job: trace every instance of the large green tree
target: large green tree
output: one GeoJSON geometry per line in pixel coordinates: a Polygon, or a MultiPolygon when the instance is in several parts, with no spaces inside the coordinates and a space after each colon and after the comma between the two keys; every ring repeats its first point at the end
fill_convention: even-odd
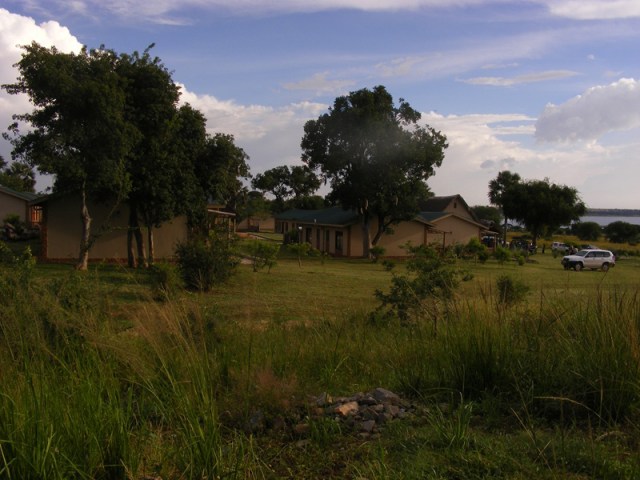
{"type": "Polygon", "coordinates": [[[169,146],[172,141],[171,121],[177,112],[177,104],[179,97],[179,87],[172,81],[171,74],[158,57],[151,57],[150,52],[153,44],[142,53],[121,54],[118,60],[117,72],[124,79],[126,95],[126,118],[135,128],[139,135],[139,140],[127,156],[127,171],[130,177],[132,186],[128,196],[129,216],[128,244],[127,248],[129,266],[136,266],[135,252],[137,251],[138,265],[143,266],[154,262],[154,247],[153,228],[174,217],[178,211],[178,198],[171,182],[179,169],[185,167],[177,162],[177,157],[169,154],[169,146]],[[145,252],[139,223],[141,219],[147,231],[148,257],[145,252]],[[134,250],[133,239],[138,247],[134,250]]]}
{"type": "Polygon", "coordinates": [[[0,185],[7,187],[19,192],[35,193],[35,186],[36,182],[35,177],[35,173],[32,167],[25,162],[13,162],[9,165],[1,155],[0,158],[0,185]]]}
{"type": "Polygon", "coordinates": [[[490,181],[488,194],[490,202],[500,208],[504,220],[503,231],[503,242],[506,242],[506,236],[508,220],[509,218],[513,218],[511,209],[513,205],[506,203],[506,193],[508,189],[519,184],[522,178],[516,173],[506,170],[498,173],[497,177],[490,181]]]}
{"type": "Polygon", "coordinates": [[[637,242],[640,236],[640,226],[621,221],[615,221],[604,227],[603,232],[610,242],[617,243],[637,242]]]}
{"type": "Polygon", "coordinates": [[[329,112],[305,124],[302,142],[302,160],[313,170],[319,170],[324,179],[328,180],[332,189],[330,197],[341,204],[343,208],[357,210],[361,218],[364,256],[369,256],[371,245],[376,245],[383,233],[393,225],[412,218],[419,210],[420,201],[430,195],[426,181],[442,163],[447,143],[444,135],[428,126],[422,127],[418,123],[422,115],[401,98],[397,107],[384,86],[378,86],[370,90],[365,88],[337,98],[329,112]],[[375,231],[371,237],[372,219],[377,220],[375,231]]]}
{"type": "Polygon", "coordinates": [[[26,94],[35,108],[29,113],[14,115],[15,122],[11,127],[12,132],[13,156],[37,167],[40,172],[54,175],[54,192],[79,192],[81,201],[82,234],[77,269],[87,269],[89,251],[96,236],[92,231],[92,221],[88,200],[105,201],[109,199],[114,208],[128,196],[130,185],[125,159],[137,140],[136,131],[126,119],[126,92],[123,78],[116,71],[118,57],[111,49],[84,49],[79,53],[60,53],[55,47],[47,48],[33,43],[24,47],[21,59],[16,65],[20,75],[15,83],[1,86],[10,94],[26,94]],[[19,129],[21,124],[27,124],[31,129],[23,134],[19,129]]]}
{"type": "Polygon", "coordinates": [[[302,205],[310,203],[310,198],[313,193],[317,191],[321,184],[321,182],[317,175],[307,166],[284,166],[275,167],[255,176],[252,182],[253,188],[269,194],[273,195],[275,211],[279,212],[290,206],[300,209],[302,205]]]}
{"type": "Polygon", "coordinates": [[[503,199],[506,211],[510,217],[523,223],[532,236],[534,244],[542,233],[546,231],[551,232],[563,225],[567,225],[579,219],[586,211],[586,206],[580,198],[577,189],[568,186],[551,183],[548,178],[543,180],[530,180],[511,184],[503,193],[503,199]]]}

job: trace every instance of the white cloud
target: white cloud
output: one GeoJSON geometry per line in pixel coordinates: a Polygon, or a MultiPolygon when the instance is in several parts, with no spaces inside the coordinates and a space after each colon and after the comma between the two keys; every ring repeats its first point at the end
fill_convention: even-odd
{"type": "Polygon", "coordinates": [[[571,77],[579,74],[576,72],[565,70],[552,70],[550,71],[538,72],[510,77],[476,77],[465,80],[462,80],[466,83],[477,85],[502,86],[509,86],[561,79],[571,77]]]}
{"type": "Polygon", "coordinates": [[[391,59],[377,64],[374,71],[378,76],[386,78],[406,77],[423,78],[435,78],[447,75],[464,73],[474,69],[483,69],[486,65],[503,64],[523,59],[536,57],[559,43],[575,37],[576,31],[547,31],[528,33],[507,37],[499,37],[483,42],[478,42],[455,49],[391,59]]]}
{"type": "Polygon", "coordinates": [[[584,94],[577,96],[560,105],[547,105],[536,123],[536,138],[541,141],[554,142],[588,140],[595,140],[608,132],[626,130],[640,126],[640,82],[633,79],[623,79],[606,86],[599,86],[588,89],[584,94]]]}
{"type": "MultiPolygon", "coordinates": [[[[136,12],[136,18],[143,18],[156,21],[167,22],[169,17],[188,8],[195,8],[205,10],[220,10],[235,14],[262,14],[302,12],[315,12],[339,9],[351,9],[367,11],[386,11],[411,10],[427,7],[443,8],[458,7],[483,4],[487,0],[280,0],[276,2],[263,0],[156,0],[148,2],[140,2],[136,0],[74,0],[74,11],[79,12],[89,12],[97,10],[105,10],[122,17],[130,17],[132,12],[136,12]]],[[[56,5],[67,9],[68,0],[55,0],[56,5]]],[[[31,0],[32,4],[45,4],[44,0],[31,0]]],[[[47,5],[52,4],[51,0],[46,0],[47,5]]],[[[506,0],[492,0],[493,3],[506,0]]]]}
{"type": "Polygon", "coordinates": [[[625,168],[629,172],[636,172],[638,168],[629,158],[634,146],[618,147],[608,147],[586,142],[579,144],[555,146],[546,148],[534,145],[532,122],[536,119],[520,114],[492,115],[442,115],[432,112],[422,115],[425,122],[446,134],[449,142],[442,165],[428,183],[434,193],[440,195],[460,193],[470,205],[488,205],[488,183],[501,170],[507,169],[516,172],[526,179],[540,179],[549,178],[552,182],[576,187],[588,205],[595,207],[635,208],[638,199],[637,194],[631,193],[625,198],[620,195],[621,191],[634,192],[635,174],[619,176],[620,169],[625,168]],[[608,192],[594,176],[593,172],[609,186],[608,192]],[[615,189],[609,187],[613,184],[617,185],[615,189]]]}
{"type": "MultiPolygon", "coordinates": [[[[38,25],[33,19],[12,13],[0,7],[0,84],[13,83],[19,74],[13,65],[19,61],[22,53],[20,46],[29,44],[34,41],[45,47],[55,46],[62,52],[79,51],[82,47],[81,43],[72,35],[67,28],[54,21],[45,22],[38,25]]],[[[26,96],[18,95],[8,95],[3,89],[0,93],[0,131],[5,131],[6,127],[12,122],[11,115],[28,112],[31,108],[26,96]]],[[[6,160],[10,159],[10,145],[4,140],[0,140],[0,153],[6,160]]]]}
{"type": "Polygon", "coordinates": [[[317,117],[327,111],[328,105],[309,102],[296,103],[277,108],[258,105],[241,105],[231,100],[223,101],[209,95],[199,95],[182,88],[181,102],[188,103],[202,112],[207,120],[207,130],[211,133],[225,133],[234,135],[237,145],[243,148],[251,158],[250,165],[253,173],[258,173],[278,165],[298,163],[300,159],[300,142],[302,138],[304,122],[317,117]]]}
{"type": "Polygon", "coordinates": [[[635,0],[542,0],[547,6],[550,12],[554,15],[579,20],[602,20],[613,19],[636,18],[640,17],[640,2],[635,0]]]}

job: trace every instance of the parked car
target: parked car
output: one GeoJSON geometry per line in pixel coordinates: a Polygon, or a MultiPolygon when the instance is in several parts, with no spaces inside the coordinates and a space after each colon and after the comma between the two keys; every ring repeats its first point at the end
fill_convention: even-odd
{"type": "Polygon", "coordinates": [[[552,251],[565,252],[569,251],[570,247],[566,244],[562,242],[553,242],[552,245],[552,251]]]}
{"type": "Polygon", "coordinates": [[[611,251],[598,249],[585,249],[577,252],[576,254],[564,256],[561,262],[565,270],[573,268],[577,271],[587,268],[594,270],[599,269],[606,271],[610,268],[615,266],[615,257],[611,251]]]}

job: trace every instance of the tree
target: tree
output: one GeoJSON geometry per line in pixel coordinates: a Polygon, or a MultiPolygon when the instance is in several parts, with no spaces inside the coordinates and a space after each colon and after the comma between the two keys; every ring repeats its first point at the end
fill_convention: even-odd
{"type": "Polygon", "coordinates": [[[234,212],[240,197],[246,193],[241,179],[250,179],[250,171],[248,163],[249,157],[242,148],[236,145],[233,135],[217,133],[212,136],[207,136],[203,150],[195,162],[195,174],[201,186],[206,201],[212,200],[221,203],[234,212]]]}
{"type": "Polygon", "coordinates": [[[488,194],[491,204],[498,206],[501,210],[504,218],[503,237],[503,242],[506,243],[506,237],[508,218],[515,218],[510,215],[510,210],[511,205],[506,204],[505,197],[507,190],[511,187],[519,184],[521,177],[516,173],[512,173],[509,171],[500,171],[496,178],[490,181],[489,186],[489,194],[488,194]]]}
{"type": "Polygon", "coordinates": [[[7,187],[19,192],[35,193],[35,174],[32,168],[26,162],[14,162],[8,165],[1,155],[0,158],[0,185],[7,187]]]}
{"type": "Polygon", "coordinates": [[[505,211],[512,218],[522,222],[531,233],[535,245],[538,238],[545,230],[552,231],[579,219],[586,212],[586,207],[580,198],[576,189],[567,186],[553,184],[547,179],[544,180],[531,180],[523,182],[515,183],[506,188],[502,195],[505,211]]]}
{"type": "Polygon", "coordinates": [[[613,243],[636,243],[640,234],[640,226],[621,221],[616,221],[605,226],[603,230],[606,237],[613,243]]]}
{"type": "Polygon", "coordinates": [[[246,195],[243,195],[236,211],[237,219],[242,220],[248,218],[259,218],[263,219],[268,218],[271,214],[271,210],[270,201],[265,198],[263,193],[259,191],[254,190],[246,193],[246,195]]]}
{"type": "Polygon", "coordinates": [[[321,186],[321,181],[313,171],[306,166],[294,166],[290,167],[285,165],[276,167],[257,175],[252,181],[252,187],[274,196],[275,211],[284,211],[289,206],[296,208],[303,208],[304,203],[309,203],[308,199],[321,186]]]}
{"type": "Polygon", "coordinates": [[[480,221],[489,225],[493,228],[499,228],[502,220],[502,216],[499,209],[495,207],[489,206],[474,206],[470,208],[474,214],[480,221]]]}
{"type": "Polygon", "coordinates": [[[343,208],[356,210],[360,214],[364,256],[368,257],[371,246],[376,244],[384,232],[394,224],[413,218],[419,210],[419,203],[430,194],[425,182],[434,172],[434,168],[441,165],[447,145],[445,136],[428,126],[422,127],[417,124],[422,115],[401,98],[397,107],[384,86],[377,86],[372,90],[362,89],[337,98],[329,112],[305,124],[301,145],[303,152],[301,160],[313,170],[319,170],[323,178],[331,184],[331,199],[339,202],[343,208]],[[373,219],[377,220],[377,227],[372,240],[370,228],[373,219]]]}
{"type": "Polygon", "coordinates": [[[125,159],[137,139],[135,130],[125,118],[126,96],[122,77],[116,72],[117,56],[113,51],[102,48],[89,50],[83,49],[79,54],[58,52],[55,47],[46,48],[34,43],[24,47],[21,59],[16,65],[20,75],[15,83],[1,86],[10,94],[26,94],[35,108],[32,112],[14,116],[15,123],[11,126],[12,136],[7,135],[13,146],[13,156],[37,167],[40,172],[55,175],[54,192],[79,192],[81,200],[82,233],[77,269],[87,269],[89,251],[96,237],[92,230],[88,200],[101,201],[109,200],[114,209],[128,195],[130,186],[125,159]],[[20,134],[18,122],[24,122],[32,127],[26,134],[20,134]]]}
{"type": "Polygon", "coordinates": [[[581,240],[588,241],[597,241],[602,233],[602,229],[600,225],[596,222],[578,222],[572,226],[572,230],[577,237],[581,240]]]}
{"type": "Polygon", "coordinates": [[[139,140],[127,157],[127,171],[131,179],[132,187],[127,199],[129,207],[128,254],[129,267],[136,264],[132,240],[136,240],[139,266],[145,266],[154,262],[154,249],[153,228],[174,217],[178,210],[176,195],[171,180],[183,166],[177,162],[178,157],[169,155],[169,145],[171,141],[171,121],[176,113],[179,96],[178,86],[172,81],[171,74],[157,57],[152,58],[150,54],[151,45],[143,53],[123,54],[118,58],[117,72],[125,80],[126,92],[126,118],[136,129],[139,135],[139,140]],[[139,223],[140,218],[146,228],[149,248],[148,258],[146,258],[139,223]]]}

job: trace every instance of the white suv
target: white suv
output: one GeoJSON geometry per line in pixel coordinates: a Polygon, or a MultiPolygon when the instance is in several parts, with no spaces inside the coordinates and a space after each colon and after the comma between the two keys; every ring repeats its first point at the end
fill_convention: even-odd
{"type": "Polygon", "coordinates": [[[611,267],[615,267],[615,257],[611,251],[596,249],[586,249],[578,251],[575,255],[564,256],[561,262],[565,269],[566,270],[573,268],[577,271],[587,268],[594,270],[599,269],[606,271],[611,267]]]}

